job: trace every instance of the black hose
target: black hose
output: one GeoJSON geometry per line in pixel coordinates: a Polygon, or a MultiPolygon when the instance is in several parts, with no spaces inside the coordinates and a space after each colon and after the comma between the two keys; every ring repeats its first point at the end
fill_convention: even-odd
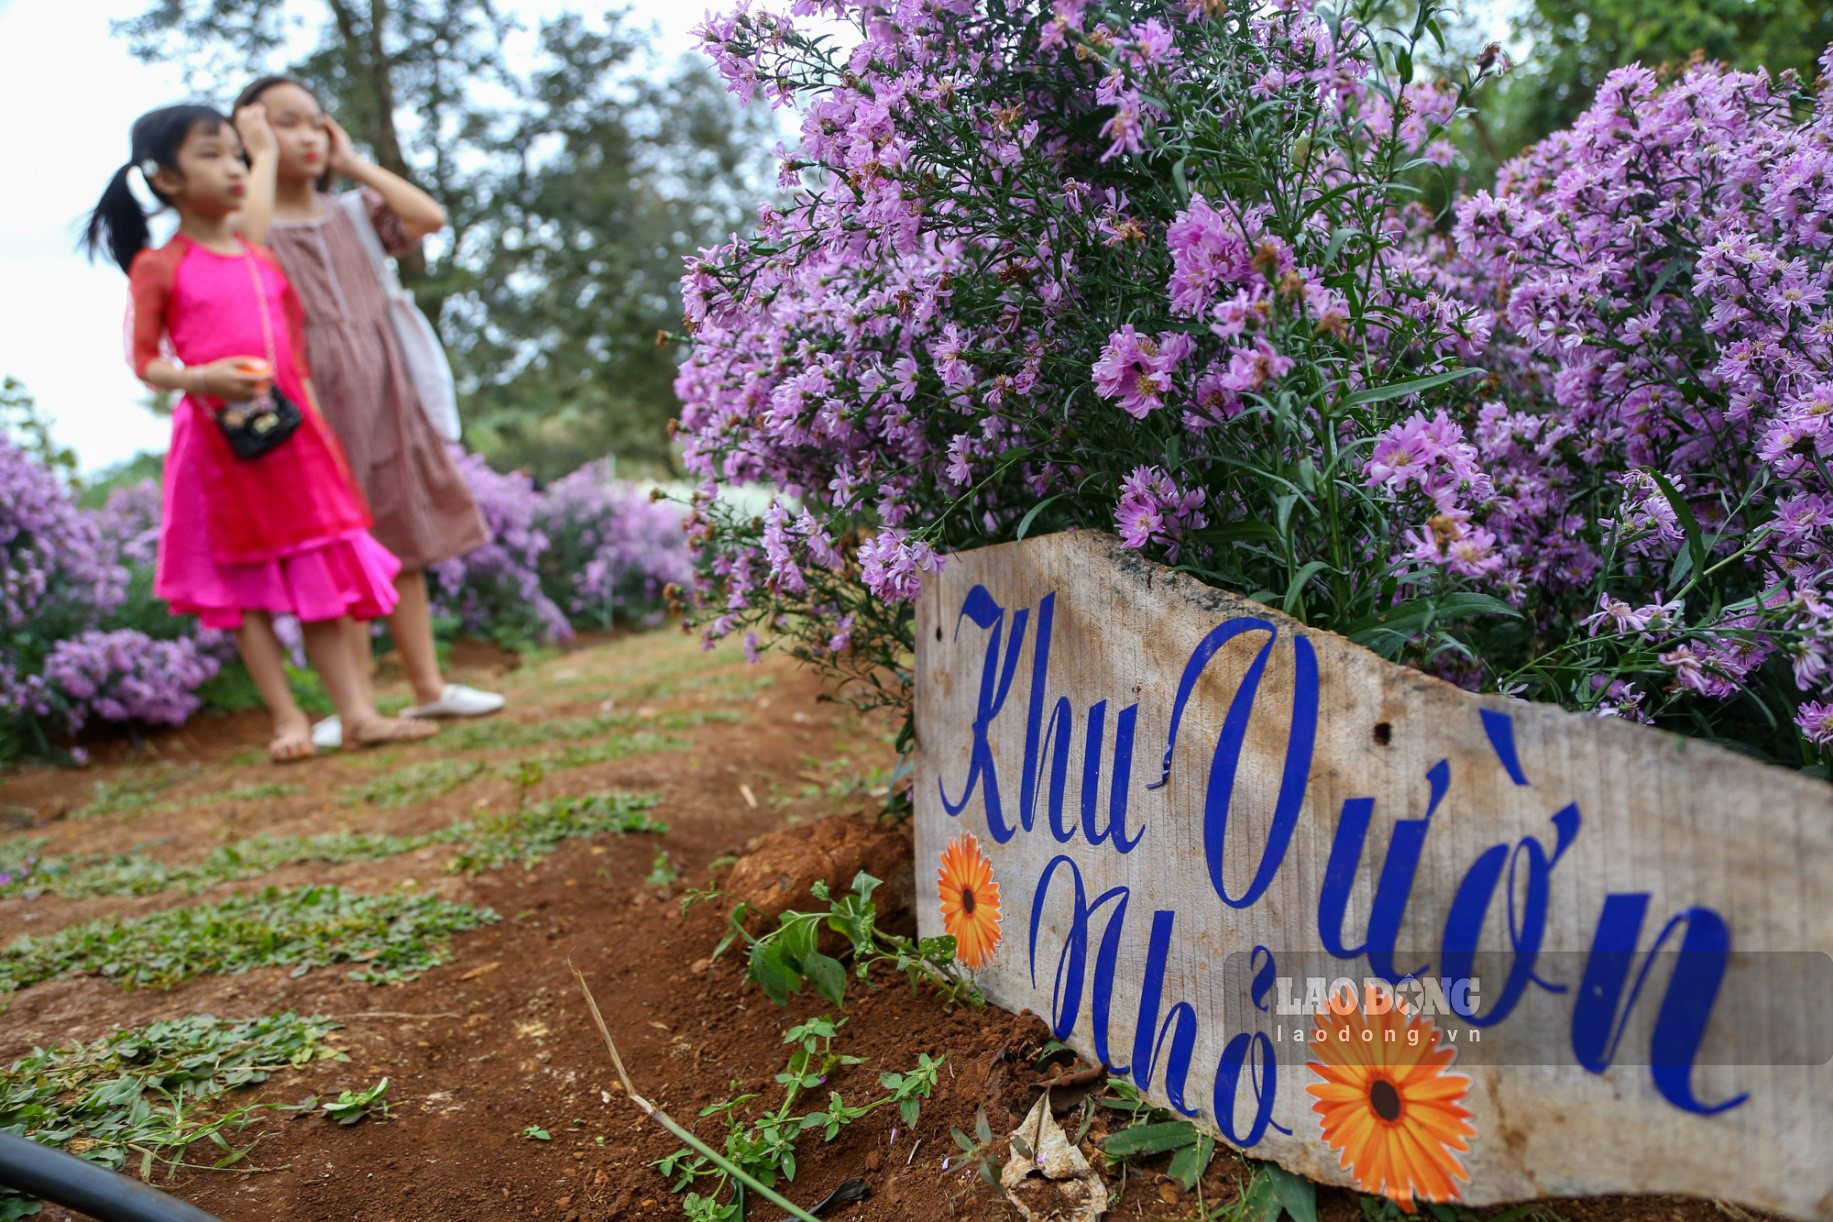
{"type": "Polygon", "coordinates": [[[103,1222],[221,1222],[210,1214],[160,1192],[135,1179],[45,1145],[12,1134],[0,1133],[0,1185],[76,1211],[103,1222]]]}

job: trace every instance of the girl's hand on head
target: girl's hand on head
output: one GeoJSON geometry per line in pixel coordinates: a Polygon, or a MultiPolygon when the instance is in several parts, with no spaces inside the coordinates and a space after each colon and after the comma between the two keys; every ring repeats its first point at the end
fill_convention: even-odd
{"type": "Polygon", "coordinates": [[[277,144],[263,104],[256,102],[240,108],[235,112],[234,123],[243,145],[251,160],[264,153],[271,153],[276,149],[277,144]]]}
{"type": "Polygon", "coordinates": [[[361,160],[348,133],[334,119],[327,115],[324,119],[324,129],[329,139],[328,168],[336,173],[349,176],[354,168],[361,160]]]}

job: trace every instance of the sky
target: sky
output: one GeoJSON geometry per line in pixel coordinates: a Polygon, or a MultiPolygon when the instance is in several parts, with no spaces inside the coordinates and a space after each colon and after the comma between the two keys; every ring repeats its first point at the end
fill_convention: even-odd
{"type": "MultiPolygon", "coordinates": [[[[128,151],[128,132],[135,117],[157,106],[189,98],[178,67],[140,63],[110,31],[110,21],[146,10],[145,0],[0,0],[0,114],[6,117],[0,144],[7,165],[0,200],[0,374],[19,378],[51,421],[54,440],[76,452],[81,470],[90,474],[167,444],[170,424],[146,409],[147,392],[129,370],[124,352],[125,276],[111,261],[91,265],[74,250],[81,222],[128,151]]],[[[705,5],[677,0],[632,0],[633,16],[656,27],[659,48],[668,59],[693,48],[689,31],[702,20],[705,5]]],[[[500,0],[499,10],[529,25],[568,6],[562,0],[500,0]]]]}

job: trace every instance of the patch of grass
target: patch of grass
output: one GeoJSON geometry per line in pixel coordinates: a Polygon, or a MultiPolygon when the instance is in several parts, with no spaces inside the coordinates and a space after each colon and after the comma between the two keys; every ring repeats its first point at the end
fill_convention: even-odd
{"type": "Polygon", "coordinates": [[[448,873],[473,873],[518,862],[526,868],[554,851],[566,839],[604,834],[665,833],[669,828],[646,813],[659,801],[655,794],[611,793],[553,798],[514,812],[479,821],[471,830],[468,847],[447,864],[448,873]]]}
{"type": "Polygon", "coordinates": [[[224,803],[270,801],[306,794],[309,790],[307,786],[299,784],[270,782],[233,787],[218,793],[206,794],[195,801],[197,805],[224,803]]]}
{"type": "Polygon", "coordinates": [[[716,673],[663,682],[650,686],[647,690],[647,697],[653,699],[672,699],[689,692],[698,692],[728,703],[736,703],[754,699],[774,686],[778,680],[773,675],[750,676],[743,674],[722,674],[716,673]]]}
{"type": "Polygon", "coordinates": [[[729,710],[672,710],[642,719],[629,712],[607,713],[593,716],[561,718],[535,722],[515,722],[499,719],[482,719],[443,730],[437,741],[440,748],[455,751],[528,749],[560,742],[574,742],[641,728],[649,730],[680,731],[715,724],[745,723],[752,720],[745,714],[729,710]]]}
{"type": "MultiPolygon", "coordinates": [[[[139,1175],[149,1178],[156,1163],[176,1171],[193,1145],[207,1140],[214,1167],[232,1166],[246,1151],[233,1148],[222,1134],[245,1127],[264,1104],[225,1111],[205,1106],[236,1088],[265,1082],[273,1071],[346,1056],[323,1042],[340,1025],[329,1019],[286,1013],[236,1023],[205,1015],[158,1021],[136,1029],[117,1028],[94,1042],[37,1050],[0,1071],[0,1131],[10,1131],[114,1169],[126,1168],[130,1154],[139,1154],[139,1175]]],[[[36,1211],[36,1205],[21,1194],[0,1187],[0,1218],[20,1218],[36,1211]]]]}
{"type": "Polygon", "coordinates": [[[93,785],[91,801],[67,817],[76,820],[122,814],[145,814],[163,806],[158,797],[174,785],[198,775],[201,769],[194,767],[179,768],[168,764],[127,768],[114,777],[97,780],[93,785]]]}
{"type": "Polygon", "coordinates": [[[284,866],[309,862],[332,864],[381,859],[442,843],[468,846],[446,866],[450,872],[475,872],[516,861],[528,867],[567,839],[608,833],[665,832],[668,827],[644,814],[659,802],[657,794],[605,792],[553,799],[510,814],[461,821],[411,837],[343,830],[309,836],[258,836],[219,846],[200,861],[168,864],[139,852],[59,858],[38,856],[43,838],[0,844],[0,895],[52,893],[69,899],[105,895],[144,895],[172,891],[196,894],[220,884],[252,878],[284,866]]]}
{"type": "Polygon", "coordinates": [[[344,787],[342,801],[344,805],[364,804],[387,809],[396,809],[431,800],[457,789],[485,772],[488,765],[480,761],[445,758],[436,758],[409,765],[363,784],[344,787]]]}
{"type": "Polygon", "coordinates": [[[41,837],[0,841],[0,895],[4,895],[10,889],[22,888],[42,868],[43,862],[41,851],[48,839],[41,837]]]}
{"type": "Polygon", "coordinates": [[[693,745],[690,740],[641,731],[593,742],[573,744],[536,756],[538,763],[551,770],[562,770],[617,760],[633,756],[685,750],[693,745]]]}
{"type": "Polygon", "coordinates": [[[388,857],[440,841],[439,833],[407,837],[346,831],[307,836],[270,837],[262,835],[216,847],[207,857],[192,863],[167,863],[138,852],[40,860],[35,870],[10,887],[0,882],[0,895],[23,890],[41,890],[71,899],[107,895],[144,895],[176,890],[193,895],[219,884],[251,878],[285,865],[306,862],[337,864],[388,857]]]}
{"type": "Polygon", "coordinates": [[[330,885],[286,891],[273,888],[211,904],[172,909],[129,920],[100,919],[35,937],[21,937],[0,951],[0,994],[56,977],[97,974],[128,987],[167,988],[201,975],[238,973],[260,967],[291,967],[298,976],[316,967],[355,962],[351,977],[376,984],[411,979],[449,958],[448,936],[498,920],[497,914],[428,895],[400,892],[376,896],[348,893],[330,885]]]}

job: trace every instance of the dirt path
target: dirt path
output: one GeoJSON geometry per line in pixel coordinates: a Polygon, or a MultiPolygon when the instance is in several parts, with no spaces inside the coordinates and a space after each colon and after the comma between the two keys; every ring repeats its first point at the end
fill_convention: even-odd
{"type": "MultiPolygon", "coordinates": [[[[33,826],[0,831],[0,851],[34,838],[45,856],[132,852],[137,864],[194,865],[232,840],[352,833],[436,837],[455,825],[569,796],[620,790],[654,794],[666,832],[570,839],[527,870],[517,863],[466,875],[446,872],[459,845],[436,841],[373,860],[281,866],[214,886],[73,898],[0,892],[0,945],[98,917],[126,918],[272,887],[328,884],[373,895],[408,888],[494,911],[502,919],[451,939],[451,960],[408,983],[375,987],[329,966],[296,977],[281,967],[198,977],[172,988],[126,991],[100,976],[48,979],[0,998],[0,1066],[43,1046],[95,1039],[112,1027],[200,1013],[240,1019],[290,1010],[342,1023],[332,1038],[348,1059],[285,1071],[230,1096],[235,1105],[359,1090],[387,1076],[392,1118],[342,1128],[313,1113],[270,1112],[232,1140],[253,1147],[234,1171],[185,1171],[159,1185],[226,1220],[449,1222],[498,1219],[582,1220],[681,1216],[681,1204],[650,1164],[679,1146],[623,1098],[567,965],[586,974],[640,1090],[684,1122],[740,1089],[770,1092],[784,1064],[784,1028],[833,1008],[806,994],[780,1009],[745,979],[740,955],[707,964],[726,912],[716,901],[681,910],[689,889],[709,886],[759,833],[873,807],[876,772],[893,762],[887,733],[819,700],[813,679],[778,660],[751,668],[732,649],[709,654],[678,634],[651,634],[593,646],[509,670],[507,660],[477,650],[459,660],[461,677],[502,686],[513,700],[504,717],[452,727],[432,744],[275,769],[261,759],[261,718],[207,719],[151,743],[151,761],[117,746],[86,771],[27,770],[0,781],[0,813],[33,826]]],[[[915,1125],[901,1126],[889,1107],[853,1124],[829,1145],[805,1134],[791,1197],[810,1204],[850,1177],[865,1176],[871,1196],[830,1219],[1008,1218],[949,1136],[983,1109],[994,1134],[1009,1133],[1035,1098],[1042,1024],[991,1010],[949,1009],[896,980],[871,993],[852,989],[839,1050],[867,1059],[822,1085],[856,1099],[878,1092],[880,1072],[909,1070],[922,1052],[945,1058],[935,1093],[915,1125]]],[[[1227,1152],[1216,1158],[1199,1199],[1156,1170],[1112,1172],[1115,1219],[1222,1217],[1250,1169],[1227,1152]]],[[[1650,1199],[1559,1208],[1565,1218],[1706,1218],[1707,1205],[1650,1199]]],[[[1320,1191],[1320,1216],[1339,1222],[1365,1217],[1350,1193],[1320,1191]]]]}

